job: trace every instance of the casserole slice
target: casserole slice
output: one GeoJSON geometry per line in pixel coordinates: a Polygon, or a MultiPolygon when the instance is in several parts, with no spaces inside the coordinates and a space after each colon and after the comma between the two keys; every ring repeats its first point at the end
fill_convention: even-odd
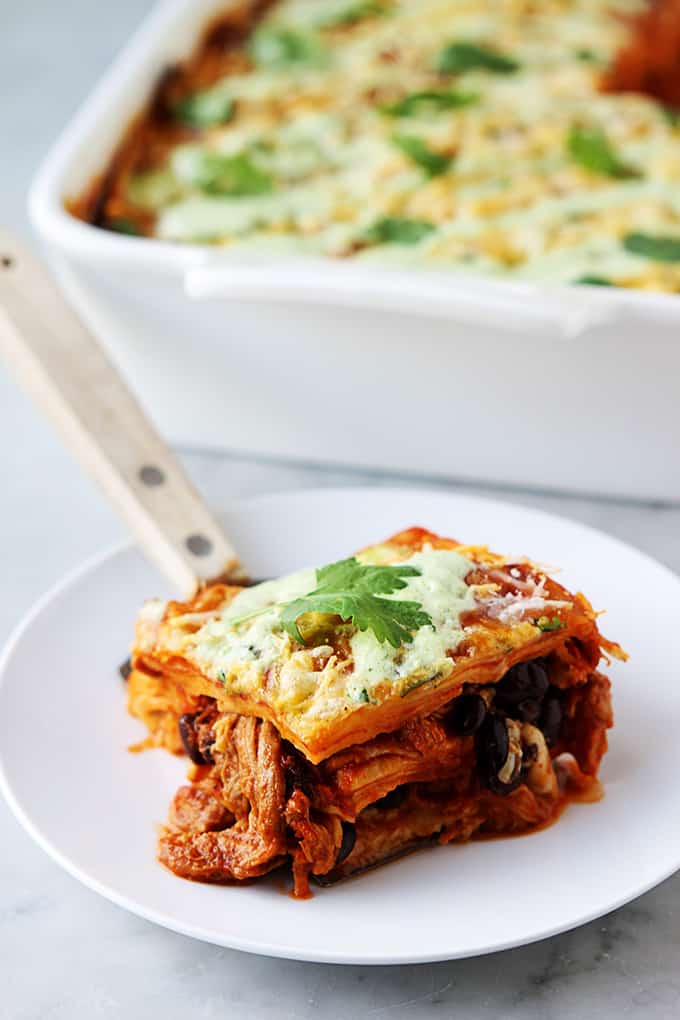
{"type": "Polygon", "coordinates": [[[296,896],[306,896],[310,874],[324,884],[360,871],[429,842],[448,843],[484,835],[523,832],[553,821],[570,798],[599,796],[597,773],[612,720],[608,679],[597,670],[603,654],[625,657],[620,648],[600,636],[593,609],[583,595],[570,593],[531,561],[501,557],[482,546],[467,546],[414,527],[342,561],[248,588],[211,585],[189,603],[147,603],[138,619],[129,684],[129,710],[149,728],[148,744],[191,756],[190,784],[177,791],[159,844],[161,861],[181,877],[218,882],[254,878],[292,859],[296,896]]]}

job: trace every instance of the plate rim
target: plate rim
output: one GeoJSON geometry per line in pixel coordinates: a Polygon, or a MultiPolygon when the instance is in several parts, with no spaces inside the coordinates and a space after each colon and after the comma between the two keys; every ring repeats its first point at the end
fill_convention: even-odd
{"type": "MultiPolygon", "coordinates": [[[[166,929],[202,942],[266,957],[314,963],[373,966],[422,964],[477,957],[536,943],[573,930],[609,914],[660,885],[680,869],[680,844],[676,862],[653,879],[615,897],[605,911],[599,908],[583,913],[578,919],[543,927],[529,935],[500,940],[479,949],[418,953],[416,949],[402,952],[359,954],[334,950],[310,949],[304,946],[228,936],[201,925],[184,923],[123,894],[71,861],[31,819],[15,794],[6,769],[3,751],[0,745],[0,790],[13,816],[30,838],[64,871],[87,888],[128,912],[166,929]]],[[[339,494],[395,496],[404,495],[442,498],[484,504],[497,508],[509,507],[583,530],[635,555],[647,564],[663,572],[676,584],[680,584],[680,575],[665,564],[633,545],[600,529],[565,516],[519,503],[431,486],[362,486],[311,486],[233,499],[214,512],[218,520],[227,513],[239,513],[246,505],[326,494],[331,498],[339,494]]],[[[0,689],[8,683],[9,669],[16,648],[37,619],[66,593],[105,564],[135,550],[144,556],[132,539],[123,539],[104,548],[67,571],[33,602],[12,628],[0,652],[0,689]]]]}

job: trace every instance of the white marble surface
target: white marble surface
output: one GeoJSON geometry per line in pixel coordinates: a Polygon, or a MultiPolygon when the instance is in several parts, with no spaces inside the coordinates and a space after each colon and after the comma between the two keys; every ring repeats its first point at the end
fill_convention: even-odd
{"type": "MultiPolygon", "coordinates": [[[[78,885],[36,848],[0,803],[0,1017],[10,1020],[86,1020],[125,1017],[141,1020],[184,1020],[187,1016],[263,1018],[436,1017],[578,1020],[617,1017],[666,1020],[680,1016],[680,876],[674,877],[633,904],[576,931],[533,946],[475,960],[416,967],[386,968],[333,967],[267,960],[212,947],[169,933],[126,914],[78,885]]],[[[149,3],[144,0],[119,0],[113,5],[77,0],[25,0],[21,5],[0,0],[0,111],[4,137],[0,147],[0,220],[26,231],[23,209],[25,186],[38,156],[149,3]]],[[[0,369],[0,566],[0,636],[1,640],[39,593],[80,560],[121,536],[122,528],[92,486],[80,474],[37,415],[0,369]]],[[[624,538],[680,571],[680,509],[513,492],[506,497],[574,517],[624,538]]],[[[216,507],[237,496],[298,486],[366,483],[366,475],[187,453],[183,458],[198,485],[216,507]]]]}

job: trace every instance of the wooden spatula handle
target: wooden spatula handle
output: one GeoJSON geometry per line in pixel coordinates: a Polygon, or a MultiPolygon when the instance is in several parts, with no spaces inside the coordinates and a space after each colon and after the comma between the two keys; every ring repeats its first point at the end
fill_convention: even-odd
{"type": "Polygon", "coordinates": [[[45,408],[86,470],[98,481],[136,535],[146,553],[183,595],[191,595],[203,582],[221,577],[236,581],[242,578],[242,569],[235,552],[167,446],[160,438],[114,367],[81,320],[67,304],[46,269],[26,245],[7,232],[0,229],[0,347],[35,398],[45,408]]]}

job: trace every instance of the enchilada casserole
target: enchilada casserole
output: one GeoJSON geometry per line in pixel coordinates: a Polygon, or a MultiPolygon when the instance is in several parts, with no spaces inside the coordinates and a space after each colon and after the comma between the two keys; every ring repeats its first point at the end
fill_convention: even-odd
{"type": "Polygon", "coordinates": [[[289,253],[343,257],[385,264],[429,266],[519,279],[613,285],[671,292],[680,290],[680,10],[675,0],[345,0],[259,0],[230,10],[209,28],[193,57],[164,74],[148,107],[132,125],[102,180],[69,207],[77,216],[112,230],[170,241],[219,245],[240,255],[289,253]]]}
{"type": "Polygon", "coordinates": [[[145,744],[190,756],[189,783],[178,790],[159,841],[159,860],[180,877],[209,882],[249,880],[290,862],[297,896],[306,896],[310,877],[325,885],[420,847],[530,831],[554,821],[571,799],[598,799],[597,773],[612,721],[609,681],[599,668],[603,656],[626,657],[599,633],[595,613],[583,595],[569,593],[538,566],[412,528],[345,560],[246,588],[217,584],[206,587],[189,603],[150,601],[139,614],[128,682],[128,709],[149,728],[145,744]]]}

